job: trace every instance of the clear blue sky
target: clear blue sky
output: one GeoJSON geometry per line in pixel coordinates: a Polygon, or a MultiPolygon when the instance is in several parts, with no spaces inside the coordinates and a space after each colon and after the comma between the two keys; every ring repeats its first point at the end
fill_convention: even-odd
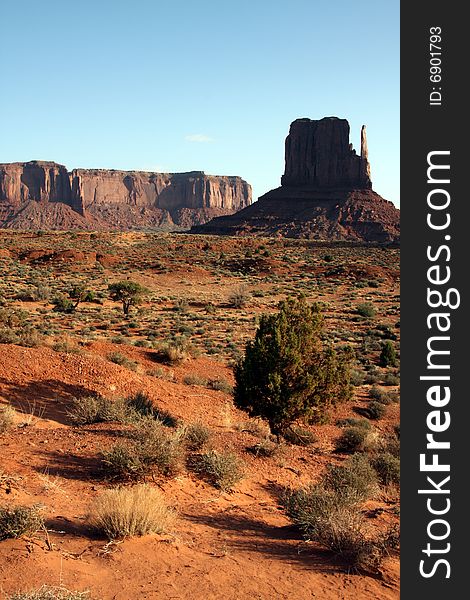
{"type": "Polygon", "coordinates": [[[254,198],[279,185],[284,166],[284,142],[291,121],[299,117],[320,118],[333,115],[350,120],[352,142],[358,150],[361,124],[367,125],[374,190],[399,205],[399,0],[239,0],[232,2],[201,0],[85,0],[2,2],[0,45],[2,90],[0,96],[2,123],[0,135],[0,162],[26,161],[31,159],[54,160],[67,166],[169,171],[203,170],[211,174],[240,175],[253,185],[254,198]]]}

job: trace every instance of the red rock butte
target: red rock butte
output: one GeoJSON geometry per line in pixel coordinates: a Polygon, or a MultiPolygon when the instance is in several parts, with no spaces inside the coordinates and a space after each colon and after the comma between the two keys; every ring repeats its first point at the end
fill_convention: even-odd
{"type": "Polygon", "coordinates": [[[398,243],[400,233],[400,212],[391,202],[384,199],[372,190],[365,125],[361,130],[361,148],[359,156],[349,142],[350,127],[347,120],[334,117],[327,117],[320,120],[298,119],[291,124],[285,145],[285,172],[281,179],[281,186],[260,197],[258,201],[231,216],[216,218],[202,226],[194,226],[190,232],[224,235],[252,235],[315,239],[321,241],[342,241],[388,243],[398,243]]]}
{"type": "Polygon", "coordinates": [[[53,162],[39,161],[0,164],[0,228],[66,230],[70,229],[101,230],[158,229],[169,230],[188,229],[194,225],[204,223],[217,216],[230,214],[251,204],[251,186],[238,176],[211,176],[199,171],[184,173],[164,173],[94,169],[75,169],[69,172],[65,166],[53,162]]]}

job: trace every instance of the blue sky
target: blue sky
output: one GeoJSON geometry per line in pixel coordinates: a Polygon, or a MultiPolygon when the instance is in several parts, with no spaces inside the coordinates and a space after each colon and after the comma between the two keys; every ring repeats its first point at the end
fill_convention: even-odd
{"type": "Polygon", "coordinates": [[[374,190],[399,205],[399,2],[378,0],[258,0],[230,2],[203,0],[130,0],[30,1],[2,3],[0,46],[2,69],[0,163],[37,159],[54,160],[67,166],[168,171],[202,170],[211,174],[240,175],[253,185],[254,198],[279,185],[284,166],[284,142],[291,121],[299,117],[320,118],[333,115],[350,120],[352,144],[359,150],[360,126],[366,123],[374,190]]]}

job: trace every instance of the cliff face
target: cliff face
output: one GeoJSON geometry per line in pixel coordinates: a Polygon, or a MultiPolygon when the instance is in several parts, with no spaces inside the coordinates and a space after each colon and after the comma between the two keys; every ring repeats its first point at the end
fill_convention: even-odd
{"type": "Polygon", "coordinates": [[[292,123],[285,143],[285,170],[280,187],[267,193],[252,205],[231,216],[223,216],[199,227],[193,227],[192,232],[225,235],[245,235],[278,236],[334,241],[398,243],[400,232],[400,210],[372,190],[365,126],[361,131],[361,150],[358,156],[349,141],[349,123],[344,119],[329,117],[320,120],[298,119],[292,123]]]}
{"type": "Polygon", "coordinates": [[[285,172],[281,180],[282,186],[303,186],[307,185],[324,189],[329,188],[368,189],[372,187],[369,168],[365,126],[361,131],[361,156],[358,156],[349,141],[350,128],[347,120],[334,117],[330,117],[319,120],[298,119],[291,124],[285,145],[285,172]]]}
{"type": "Polygon", "coordinates": [[[52,162],[33,161],[25,163],[0,164],[0,226],[28,228],[37,228],[37,219],[32,216],[41,213],[41,222],[53,230],[63,228],[64,218],[54,222],[55,216],[68,214],[66,221],[68,228],[74,228],[74,215],[76,215],[76,227],[93,229],[172,228],[184,228],[203,223],[216,216],[230,214],[251,204],[251,186],[239,177],[210,176],[200,172],[169,174],[128,171],[76,169],[69,173],[65,167],[52,162]],[[59,210],[53,203],[66,205],[59,210]],[[28,226],[27,214],[33,220],[28,226]]]}

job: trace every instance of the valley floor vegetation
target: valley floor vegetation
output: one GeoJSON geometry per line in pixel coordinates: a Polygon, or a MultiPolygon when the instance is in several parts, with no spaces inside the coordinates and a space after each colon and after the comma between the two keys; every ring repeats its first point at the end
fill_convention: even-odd
{"type": "MultiPolygon", "coordinates": [[[[306,588],[318,588],[325,598],[334,598],[332,572],[359,597],[366,585],[371,597],[398,598],[399,444],[399,366],[400,362],[399,251],[394,248],[330,245],[300,240],[240,239],[149,233],[16,233],[0,232],[0,546],[0,561],[7,558],[14,544],[33,545],[31,581],[24,581],[8,566],[0,576],[0,585],[14,598],[41,600],[108,597],[91,574],[99,568],[113,594],[161,593],[170,585],[170,569],[156,582],[135,586],[135,564],[116,582],[105,558],[120,550],[119,561],[133,560],[128,538],[139,537],[141,550],[173,565],[190,558],[203,566],[205,556],[238,557],[228,577],[235,588],[251,572],[246,553],[256,553],[259,569],[278,570],[283,594],[293,595],[292,573],[301,568],[306,588]],[[66,576],[59,586],[40,564],[45,553],[60,560],[66,576]],[[88,566],[79,572],[65,557],[77,553],[86,540],[88,566]],[[319,579],[319,561],[325,564],[324,579],[319,579]],[[290,533],[284,541],[280,533],[290,523],[290,533]],[[289,562],[267,557],[290,556],[289,562]],[[294,560],[302,550],[302,564],[294,560]]],[[[200,594],[224,594],[202,575],[200,594]]],[[[254,570],[250,576],[261,586],[267,585],[254,570]]],[[[239,597],[252,597],[246,583],[239,597]]],[[[266,597],[273,592],[261,587],[266,597]]]]}

